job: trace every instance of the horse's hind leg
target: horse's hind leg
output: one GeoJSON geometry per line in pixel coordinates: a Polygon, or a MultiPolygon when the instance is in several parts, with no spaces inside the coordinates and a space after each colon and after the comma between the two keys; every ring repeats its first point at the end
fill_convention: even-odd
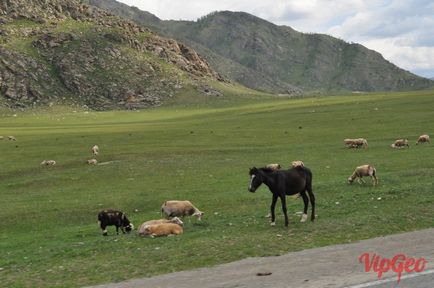
{"type": "Polygon", "coordinates": [[[300,191],[300,194],[303,200],[304,204],[304,209],[302,217],[300,221],[301,222],[305,222],[307,219],[308,204],[309,202],[308,195],[307,197],[306,191],[302,191],[301,193],[300,191]]]}
{"type": "Polygon", "coordinates": [[[375,175],[375,174],[371,176],[372,180],[373,187],[374,185],[375,187],[378,183],[378,180],[375,175]]]}
{"type": "Polygon", "coordinates": [[[315,197],[313,193],[312,187],[313,186],[309,185],[307,187],[307,192],[309,196],[309,198],[312,208],[311,217],[311,221],[314,221],[315,219],[315,197]]]}
{"type": "Polygon", "coordinates": [[[270,209],[271,207],[271,221],[270,225],[273,226],[275,226],[275,207],[278,197],[276,194],[273,194],[273,196],[271,205],[270,209]]]}
{"type": "Polygon", "coordinates": [[[286,203],[286,199],[285,195],[281,196],[280,197],[282,205],[282,210],[284,214],[285,220],[285,226],[287,227],[289,223],[288,219],[286,203]]]}

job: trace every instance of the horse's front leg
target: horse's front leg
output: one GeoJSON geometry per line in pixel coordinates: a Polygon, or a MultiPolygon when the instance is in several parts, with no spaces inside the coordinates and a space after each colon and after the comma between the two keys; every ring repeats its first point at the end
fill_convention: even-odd
{"type": "Polygon", "coordinates": [[[287,227],[289,223],[288,219],[286,203],[286,199],[285,195],[281,196],[280,197],[282,205],[282,210],[284,214],[285,220],[285,226],[287,227]]]}
{"type": "Polygon", "coordinates": [[[270,209],[271,207],[271,221],[270,225],[273,226],[275,226],[275,207],[278,197],[276,194],[273,194],[273,196],[271,205],[270,209]]]}

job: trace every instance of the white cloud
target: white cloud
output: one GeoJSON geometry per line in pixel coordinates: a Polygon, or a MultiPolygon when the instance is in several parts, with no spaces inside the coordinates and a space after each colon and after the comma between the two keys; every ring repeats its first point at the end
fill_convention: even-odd
{"type": "Polygon", "coordinates": [[[405,46],[395,43],[402,41],[398,38],[388,38],[384,39],[376,39],[364,41],[364,45],[385,55],[387,54],[386,59],[394,63],[400,63],[400,67],[407,70],[424,71],[428,71],[433,69],[434,65],[434,60],[432,56],[434,55],[434,47],[429,47],[423,46],[419,47],[405,46]]]}
{"type": "Polygon", "coordinates": [[[326,33],[349,42],[357,42],[379,52],[388,60],[403,68],[424,76],[434,77],[434,2],[430,0],[345,0],[267,0],[221,0],[217,1],[213,0],[119,0],[122,2],[152,13],[162,19],[187,20],[194,20],[211,12],[225,10],[247,12],[279,25],[286,25],[302,32],[326,33]]]}

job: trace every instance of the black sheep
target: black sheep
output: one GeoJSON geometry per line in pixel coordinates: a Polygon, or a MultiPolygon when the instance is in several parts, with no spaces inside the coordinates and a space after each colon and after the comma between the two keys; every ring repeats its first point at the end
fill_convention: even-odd
{"type": "Polygon", "coordinates": [[[123,233],[127,232],[127,233],[131,232],[134,228],[133,224],[131,223],[130,222],[126,215],[122,212],[117,210],[108,209],[100,212],[99,212],[98,216],[98,220],[100,228],[103,230],[103,236],[107,236],[107,226],[116,226],[116,231],[118,235],[119,233],[119,227],[123,233]]]}

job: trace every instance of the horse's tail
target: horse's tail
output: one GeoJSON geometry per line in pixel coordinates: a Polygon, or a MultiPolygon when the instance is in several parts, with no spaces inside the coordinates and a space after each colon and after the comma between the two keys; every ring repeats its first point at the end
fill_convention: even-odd
{"type": "Polygon", "coordinates": [[[306,180],[306,185],[308,181],[309,182],[312,183],[312,173],[310,169],[305,166],[299,166],[295,167],[295,169],[299,169],[298,170],[303,172],[306,180]]]}
{"type": "Polygon", "coordinates": [[[372,177],[373,177],[375,182],[374,182],[375,184],[374,185],[378,184],[378,178],[376,176],[376,168],[373,166],[371,166],[372,170],[372,177]]]}
{"type": "MultiPolygon", "coordinates": [[[[304,169],[306,177],[306,190],[309,191],[307,192],[312,191],[312,180],[313,176],[311,170],[309,169],[310,168],[304,167],[306,169],[304,169]]],[[[309,196],[311,196],[310,194],[309,192],[309,196]]]]}
{"type": "Polygon", "coordinates": [[[311,215],[311,221],[314,221],[315,217],[315,197],[313,191],[312,184],[312,180],[313,176],[311,171],[309,168],[305,167],[303,167],[305,172],[306,178],[306,182],[305,191],[307,191],[312,208],[311,215]]]}
{"type": "Polygon", "coordinates": [[[162,218],[167,218],[165,217],[164,216],[165,212],[164,208],[166,205],[167,201],[165,201],[162,206],[161,209],[161,214],[162,218]]]}

